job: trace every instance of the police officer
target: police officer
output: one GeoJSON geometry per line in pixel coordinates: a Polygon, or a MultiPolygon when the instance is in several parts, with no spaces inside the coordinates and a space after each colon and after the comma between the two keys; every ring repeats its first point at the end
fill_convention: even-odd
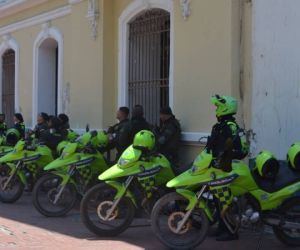
{"type": "Polygon", "coordinates": [[[132,111],[132,116],[130,121],[126,127],[127,130],[128,128],[129,134],[129,139],[130,143],[132,143],[135,135],[142,130],[151,130],[151,127],[144,117],[144,113],[143,106],[141,105],[135,105],[132,111]]]}
{"type": "Polygon", "coordinates": [[[32,131],[37,139],[39,138],[42,132],[48,129],[48,123],[49,117],[47,113],[41,112],[40,114],[39,112],[37,119],[37,123],[33,131],[32,131]]]}
{"type": "MultiPolygon", "coordinates": [[[[245,155],[242,148],[241,141],[239,135],[239,127],[234,116],[237,112],[237,101],[234,97],[228,96],[222,96],[216,95],[211,98],[211,102],[216,106],[216,117],[218,121],[213,127],[212,131],[207,144],[207,149],[212,151],[213,157],[219,157],[224,151],[226,147],[226,142],[228,142],[228,139],[231,139],[233,144],[232,155],[232,159],[244,159],[245,155]]],[[[231,170],[230,166],[221,166],[223,169],[223,171],[230,172],[231,170]]]]}
{"type": "Polygon", "coordinates": [[[25,126],[23,117],[21,113],[15,113],[14,118],[14,128],[19,131],[20,135],[20,139],[23,139],[25,135],[25,126]]]}
{"type": "Polygon", "coordinates": [[[1,113],[0,116],[0,136],[3,135],[5,135],[7,130],[7,126],[5,122],[5,114],[1,113]]]}
{"type": "MultiPolygon", "coordinates": [[[[207,143],[206,149],[211,152],[214,158],[219,158],[222,162],[223,155],[227,153],[226,150],[229,141],[230,148],[230,162],[226,162],[226,164],[222,164],[213,167],[220,168],[226,172],[230,172],[232,170],[231,165],[231,159],[240,159],[244,157],[240,140],[238,132],[239,132],[239,127],[234,116],[237,112],[238,104],[237,106],[237,101],[234,97],[228,96],[222,96],[216,95],[211,98],[211,102],[216,106],[216,117],[218,121],[213,127],[212,131],[207,143]]],[[[214,234],[217,236],[216,241],[229,241],[238,239],[238,233],[232,234],[227,227],[222,219],[220,218],[217,232],[214,234]]]]}
{"type": "Polygon", "coordinates": [[[178,160],[178,153],[180,145],[181,129],[180,123],[179,122],[173,114],[171,108],[169,107],[163,107],[160,111],[160,116],[161,124],[158,130],[158,137],[157,141],[158,145],[158,151],[164,155],[174,164],[176,164],[178,160]]]}
{"type": "Polygon", "coordinates": [[[48,129],[42,132],[39,138],[39,143],[43,144],[47,146],[54,152],[55,152],[57,145],[64,139],[61,130],[61,121],[58,117],[52,116],[49,118],[48,125],[48,129]]]}
{"type": "Polygon", "coordinates": [[[117,152],[117,154],[116,158],[118,159],[126,148],[131,144],[129,132],[129,127],[128,125],[129,121],[128,116],[129,118],[129,112],[130,112],[128,107],[120,107],[117,111],[116,117],[119,122],[112,126],[108,128],[108,133],[112,135],[112,138],[110,142],[110,148],[116,148],[117,152]]]}

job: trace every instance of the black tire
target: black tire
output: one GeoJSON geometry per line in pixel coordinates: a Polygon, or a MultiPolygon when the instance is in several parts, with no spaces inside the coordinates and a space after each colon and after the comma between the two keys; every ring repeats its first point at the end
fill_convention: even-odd
{"type": "MultiPolygon", "coordinates": [[[[281,207],[279,212],[286,217],[288,221],[295,223],[295,222],[299,224],[300,226],[300,198],[295,198],[288,201],[284,204],[281,207]],[[296,219],[293,215],[293,217],[289,219],[288,217],[288,213],[290,212],[294,212],[295,213],[292,209],[296,209],[297,215],[296,219]]],[[[290,230],[284,229],[281,227],[274,226],[273,229],[274,233],[278,240],[279,240],[286,245],[294,247],[299,247],[300,245],[300,231],[298,228],[296,234],[297,236],[293,237],[292,234],[296,232],[291,232],[290,230]]]]}
{"type": "Polygon", "coordinates": [[[75,206],[77,199],[77,193],[76,188],[72,183],[67,184],[58,203],[56,204],[53,203],[53,195],[57,194],[58,190],[57,188],[60,184],[62,179],[61,177],[50,173],[51,174],[46,174],[41,177],[36,183],[33,190],[33,204],[36,209],[43,215],[47,217],[60,217],[66,215],[75,206]]]}
{"type": "Polygon", "coordinates": [[[110,186],[104,183],[101,183],[96,185],[87,192],[84,196],[81,202],[80,211],[81,215],[81,219],[83,223],[90,231],[98,236],[105,237],[112,237],[118,235],[127,229],[131,224],[133,220],[135,213],[135,207],[131,200],[126,197],[122,197],[116,211],[116,217],[108,221],[102,219],[99,214],[102,211],[100,206],[105,206],[105,203],[110,203],[105,211],[110,207],[116,193],[116,190],[110,186]],[[121,220],[121,222],[117,225],[115,224],[121,220]]]}
{"type": "Polygon", "coordinates": [[[205,240],[209,227],[209,222],[207,217],[202,209],[195,209],[183,230],[181,233],[176,233],[171,229],[170,224],[174,225],[174,228],[177,227],[178,223],[182,218],[182,215],[178,220],[176,217],[178,213],[182,214],[186,212],[185,209],[188,203],[188,201],[182,196],[174,192],[166,195],[159,199],[155,205],[152,211],[151,218],[151,226],[154,233],[162,243],[166,246],[171,249],[193,249],[203,242],[205,240]]]}
{"type": "Polygon", "coordinates": [[[5,190],[3,190],[3,186],[5,182],[5,180],[9,177],[9,173],[10,169],[6,166],[1,166],[0,171],[0,201],[4,203],[13,203],[20,199],[21,195],[22,196],[24,189],[24,185],[21,181],[18,175],[16,175],[12,178],[8,188],[5,190]],[[12,191],[10,190],[14,189],[14,191],[12,191]]]}

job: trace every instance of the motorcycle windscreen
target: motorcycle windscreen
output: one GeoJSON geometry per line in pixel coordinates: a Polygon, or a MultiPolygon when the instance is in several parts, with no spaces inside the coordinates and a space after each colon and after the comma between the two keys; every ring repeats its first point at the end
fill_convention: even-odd
{"type": "Polygon", "coordinates": [[[117,165],[122,169],[130,167],[136,162],[140,159],[142,153],[141,150],[137,149],[136,149],[131,145],[123,152],[119,160],[118,161],[117,165]]]}
{"type": "Polygon", "coordinates": [[[129,168],[119,168],[121,167],[117,164],[111,167],[100,175],[99,175],[98,179],[103,181],[128,176],[135,175],[141,172],[140,166],[139,162],[136,162],[136,164],[134,164],[129,168]]]}

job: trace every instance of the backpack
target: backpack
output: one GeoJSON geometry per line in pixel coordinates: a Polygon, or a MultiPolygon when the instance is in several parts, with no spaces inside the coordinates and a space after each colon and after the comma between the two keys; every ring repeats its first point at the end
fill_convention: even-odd
{"type": "Polygon", "coordinates": [[[244,158],[249,154],[250,148],[249,142],[248,142],[245,130],[240,128],[235,122],[229,121],[228,120],[227,124],[230,128],[232,132],[233,136],[234,149],[236,152],[238,156],[238,157],[235,158],[241,159],[240,160],[244,158]]]}

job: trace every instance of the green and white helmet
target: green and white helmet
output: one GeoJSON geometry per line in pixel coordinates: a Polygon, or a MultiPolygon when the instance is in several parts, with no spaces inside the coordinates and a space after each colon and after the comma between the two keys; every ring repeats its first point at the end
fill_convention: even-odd
{"type": "Polygon", "coordinates": [[[153,133],[151,131],[147,130],[143,130],[139,132],[135,135],[133,142],[133,147],[139,149],[147,150],[151,151],[155,146],[155,137],[153,133]]]}
{"type": "Polygon", "coordinates": [[[294,170],[300,170],[300,142],[299,142],[292,144],[288,151],[287,157],[287,161],[289,166],[290,167],[294,170]]]}
{"type": "Polygon", "coordinates": [[[225,96],[215,95],[211,97],[211,102],[217,107],[216,111],[216,115],[217,117],[221,117],[226,115],[235,114],[237,113],[238,106],[237,101],[234,97],[230,96],[225,96]]]}
{"type": "Polygon", "coordinates": [[[279,163],[278,161],[275,157],[272,152],[266,150],[262,150],[257,156],[255,160],[255,169],[261,177],[268,179],[275,179],[278,173],[279,169],[279,163]]]}
{"type": "Polygon", "coordinates": [[[96,135],[97,136],[92,137],[91,142],[92,145],[96,147],[100,147],[103,148],[107,146],[109,141],[109,139],[108,134],[104,131],[98,131],[96,135]]]}

